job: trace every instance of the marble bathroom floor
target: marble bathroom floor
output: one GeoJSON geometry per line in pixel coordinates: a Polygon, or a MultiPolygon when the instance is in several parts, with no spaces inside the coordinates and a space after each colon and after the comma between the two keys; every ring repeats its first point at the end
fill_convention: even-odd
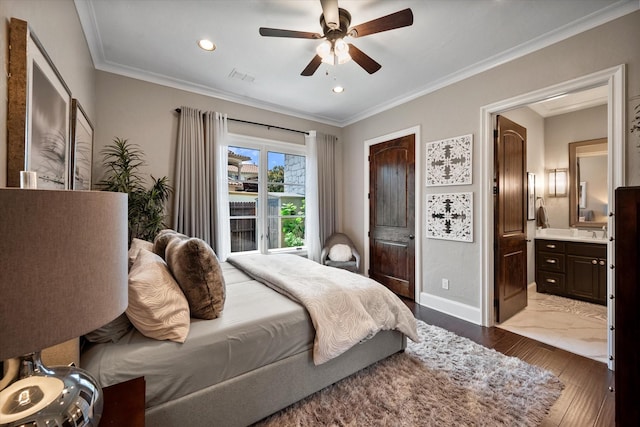
{"type": "Polygon", "coordinates": [[[531,338],[567,351],[606,363],[608,358],[607,343],[607,307],[547,294],[537,293],[534,284],[528,287],[528,306],[523,310],[506,321],[495,326],[526,337],[531,338]]]}

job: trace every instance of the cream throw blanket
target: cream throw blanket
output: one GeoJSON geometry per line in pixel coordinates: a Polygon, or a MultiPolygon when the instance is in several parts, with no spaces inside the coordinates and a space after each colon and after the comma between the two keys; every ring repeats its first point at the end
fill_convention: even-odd
{"type": "Polygon", "coordinates": [[[372,337],[381,330],[397,329],[415,342],[419,341],[415,318],[406,305],[388,289],[374,280],[344,270],[326,266],[296,255],[286,254],[270,255],[252,254],[231,257],[227,260],[254,278],[304,306],[310,314],[316,333],[314,344],[314,364],[319,365],[338,356],[359,342],[372,337]]]}

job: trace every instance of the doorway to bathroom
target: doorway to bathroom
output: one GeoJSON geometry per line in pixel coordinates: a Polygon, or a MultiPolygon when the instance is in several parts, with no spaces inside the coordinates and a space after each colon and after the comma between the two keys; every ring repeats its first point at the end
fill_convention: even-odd
{"type": "MultiPolygon", "coordinates": [[[[564,167],[568,169],[568,148],[558,149],[551,148],[546,152],[545,140],[549,130],[564,115],[576,117],[590,111],[604,111],[604,136],[608,139],[607,206],[613,206],[613,189],[623,184],[624,168],[624,150],[623,143],[624,121],[624,66],[622,65],[551,87],[493,104],[482,108],[483,167],[482,176],[486,184],[494,179],[494,165],[493,134],[496,115],[504,115],[527,127],[528,146],[527,169],[536,176],[534,200],[538,209],[540,203],[544,203],[549,217],[556,226],[569,230],[569,212],[568,201],[550,200],[544,184],[548,183],[546,173],[550,168],[561,169],[560,165],[551,163],[563,161],[558,153],[562,150],[565,161],[564,167]],[[604,102],[594,105],[575,103],[572,111],[567,111],[544,118],[535,109],[541,106],[551,110],[564,99],[598,87],[603,87],[605,94],[604,102]],[[525,115],[538,121],[538,125],[531,126],[521,120],[525,115]],[[557,219],[553,220],[553,214],[559,212],[564,202],[564,213],[556,214],[557,219]]],[[[497,327],[494,309],[494,256],[495,235],[487,233],[483,249],[483,275],[484,279],[483,300],[483,324],[497,327]]],[[[536,221],[531,219],[527,223],[528,257],[530,266],[527,283],[534,284],[530,293],[534,298],[538,295],[535,288],[535,264],[533,247],[535,239],[536,221]]],[[[491,186],[485,185],[480,195],[484,217],[484,227],[489,230],[493,229],[494,217],[494,195],[489,193],[491,186]]],[[[587,128],[589,124],[573,125],[574,137],[567,131],[556,131],[558,138],[567,139],[566,143],[584,139],[575,131],[587,128]]],[[[606,326],[612,322],[605,323],[607,347],[606,357],[609,368],[613,370],[613,362],[608,356],[613,354],[613,333],[606,326]]],[[[607,296],[613,296],[614,269],[607,269],[607,296]]],[[[614,257],[613,243],[606,241],[607,259],[610,265],[614,257]]],[[[606,319],[613,319],[613,301],[607,298],[606,319]]],[[[607,217],[608,229],[612,230],[615,217],[607,217]]],[[[549,344],[563,348],[557,342],[549,344]]]]}

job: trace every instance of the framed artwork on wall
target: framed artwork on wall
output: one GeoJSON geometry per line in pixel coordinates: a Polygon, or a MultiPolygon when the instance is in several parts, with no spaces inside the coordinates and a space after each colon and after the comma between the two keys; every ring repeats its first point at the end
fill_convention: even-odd
{"type": "Polygon", "coordinates": [[[459,185],[465,185],[472,184],[472,156],[473,134],[465,135],[427,143],[426,171],[427,179],[426,186],[432,186],[459,185]]]}
{"type": "Polygon", "coordinates": [[[527,220],[535,220],[535,203],[536,199],[535,194],[535,174],[531,173],[527,173],[527,178],[528,182],[527,189],[527,220]]]}
{"type": "Polygon", "coordinates": [[[473,242],[473,192],[457,193],[427,194],[427,238],[459,241],[466,242],[473,242]]]}
{"type": "Polygon", "coordinates": [[[72,102],[71,135],[71,166],[70,173],[72,177],[73,190],[91,190],[92,165],[94,130],[93,126],[86,113],[79,102],[74,98],[72,102]]]}
{"type": "Polygon", "coordinates": [[[31,171],[37,173],[37,187],[47,189],[71,189],[70,174],[70,128],[71,92],[41,43],[25,21],[12,18],[10,24],[9,77],[8,82],[7,140],[8,147],[7,186],[19,186],[20,170],[31,171]]]}

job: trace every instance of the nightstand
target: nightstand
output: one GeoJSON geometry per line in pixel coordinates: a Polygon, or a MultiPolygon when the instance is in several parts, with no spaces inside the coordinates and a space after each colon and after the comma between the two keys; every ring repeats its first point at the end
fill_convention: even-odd
{"type": "Polygon", "coordinates": [[[145,382],[144,377],[139,377],[134,379],[117,384],[109,386],[103,388],[104,398],[104,407],[100,423],[100,427],[108,426],[127,427],[145,427],[145,382]]]}

